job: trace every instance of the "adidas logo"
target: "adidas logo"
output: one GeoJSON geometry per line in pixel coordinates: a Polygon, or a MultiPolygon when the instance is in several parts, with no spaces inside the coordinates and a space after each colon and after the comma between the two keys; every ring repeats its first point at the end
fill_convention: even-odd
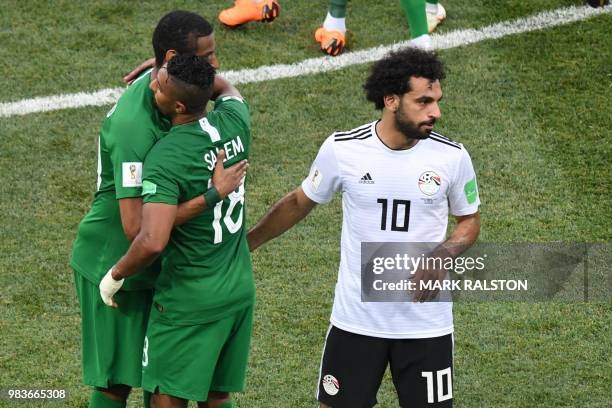
{"type": "Polygon", "coordinates": [[[359,183],[368,184],[373,184],[375,183],[368,171],[359,181],[359,183]]]}

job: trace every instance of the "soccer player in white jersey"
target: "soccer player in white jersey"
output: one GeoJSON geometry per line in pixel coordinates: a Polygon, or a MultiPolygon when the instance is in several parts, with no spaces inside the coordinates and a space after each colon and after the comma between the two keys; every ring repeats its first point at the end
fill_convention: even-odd
{"type": "MultiPolygon", "coordinates": [[[[469,155],[464,146],[434,132],[433,127],[441,115],[439,104],[442,94],[440,80],[444,78],[443,66],[436,54],[413,48],[407,48],[389,54],[375,64],[365,85],[367,97],[382,113],[381,119],[345,132],[335,132],[326,139],[302,185],[277,202],[248,234],[251,251],[286,231],[306,216],[317,204],[329,202],[336,191],[342,193],[343,219],[341,242],[341,258],[330,327],[325,342],[320,371],[317,397],[322,407],[349,408],[373,407],[385,369],[389,364],[401,407],[452,407],[452,369],[453,337],[452,302],[424,302],[435,297],[434,292],[419,292],[405,302],[362,302],[361,297],[361,242],[441,242],[433,252],[440,256],[457,256],[475,242],[480,231],[479,201],[474,169],[469,155]],[[447,238],[448,212],[456,218],[456,225],[447,238]]],[[[413,276],[416,281],[440,280],[446,275],[446,271],[420,270],[413,276]]]]}

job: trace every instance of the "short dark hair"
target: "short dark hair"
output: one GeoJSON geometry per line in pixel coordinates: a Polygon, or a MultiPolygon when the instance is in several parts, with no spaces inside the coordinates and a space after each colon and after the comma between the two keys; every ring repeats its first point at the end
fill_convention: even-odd
{"type": "Polygon", "coordinates": [[[410,90],[409,78],[414,77],[420,77],[429,79],[433,81],[442,79],[445,77],[443,64],[434,51],[427,51],[414,47],[407,47],[397,51],[391,52],[381,59],[373,64],[370,74],[364,85],[367,99],[375,104],[376,109],[383,109],[384,105],[384,97],[390,95],[402,95],[410,90]]]}
{"type": "Polygon", "coordinates": [[[196,49],[197,38],[211,35],[214,27],[205,19],[199,15],[188,11],[177,10],[169,13],[161,18],[153,33],[152,42],[154,50],[156,64],[158,67],[162,65],[166,54],[168,50],[172,49],[176,50],[178,54],[187,53],[193,54],[196,49]]]}
{"type": "Polygon", "coordinates": [[[178,55],[170,60],[167,65],[167,72],[173,83],[177,92],[176,98],[186,106],[186,113],[198,113],[204,111],[213,91],[213,85],[216,72],[214,68],[210,65],[205,57],[200,57],[193,55],[178,55]]]}

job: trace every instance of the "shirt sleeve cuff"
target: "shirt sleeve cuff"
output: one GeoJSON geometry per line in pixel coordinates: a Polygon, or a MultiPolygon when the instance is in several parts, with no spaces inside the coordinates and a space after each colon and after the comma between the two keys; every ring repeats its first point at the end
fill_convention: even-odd
{"type": "Polygon", "coordinates": [[[451,214],[454,216],[463,216],[470,215],[474,214],[479,211],[479,204],[456,210],[451,210],[451,214]]]}
{"type": "Polygon", "coordinates": [[[143,197],[143,203],[159,203],[173,205],[177,205],[178,201],[176,197],[156,193],[155,195],[148,195],[143,197]]]}

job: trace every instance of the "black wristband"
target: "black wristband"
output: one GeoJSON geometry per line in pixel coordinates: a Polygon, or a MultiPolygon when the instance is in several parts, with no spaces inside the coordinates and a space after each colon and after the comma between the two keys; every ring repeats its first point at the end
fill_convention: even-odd
{"type": "Polygon", "coordinates": [[[202,195],[204,196],[206,203],[207,207],[210,208],[212,207],[222,200],[217,189],[213,186],[202,195]]]}

